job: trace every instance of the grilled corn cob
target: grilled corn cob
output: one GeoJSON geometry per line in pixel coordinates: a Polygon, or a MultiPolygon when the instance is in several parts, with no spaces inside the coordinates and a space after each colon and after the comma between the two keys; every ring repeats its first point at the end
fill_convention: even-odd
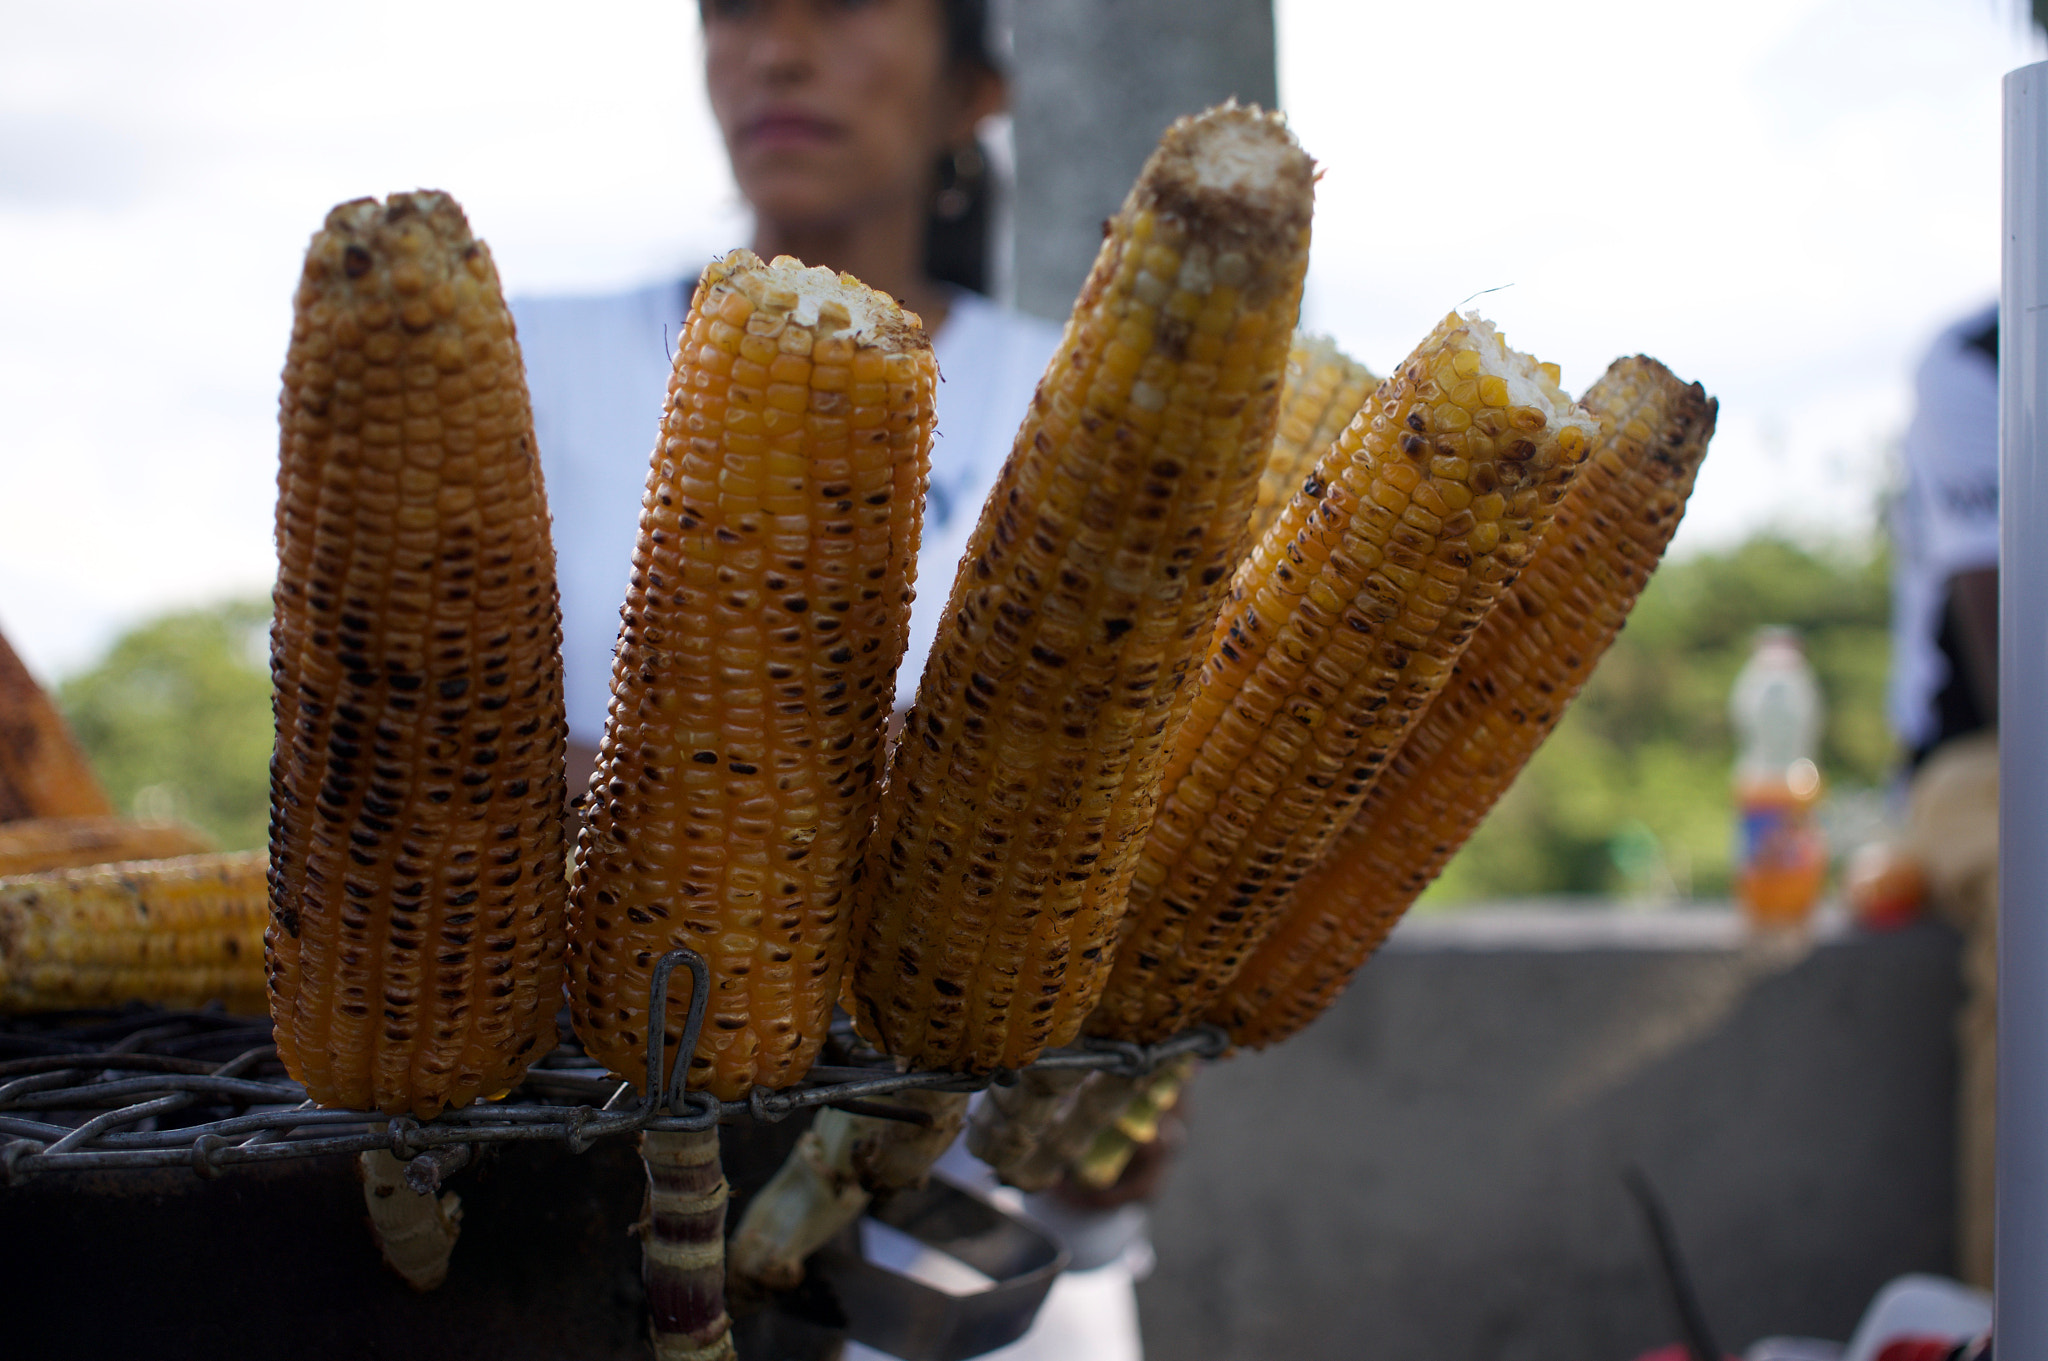
{"type": "Polygon", "coordinates": [[[1073,1037],[1098,988],[1134,854],[1151,816],[1165,745],[1186,703],[1182,677],[1198,658],[1237,555],[1271,432],[1306,259],[1314,170],[1277,116],[1230,104],[1170,127],[1115,219],[968,548],[894,759],[857,912],[851,990],[856,1021],[888,1051],[921,1068],[1012,1068],[1073,1037]]]}
{"type": "Polygon", "coordinates": [[[1279,414],[1251,519],[1249,535],[1255,542],[1302,486],[1323,452],[1329,448],[1378,385],[1378,380],[1362,365],[1346,356],[1331,338],[1299,332],[1291,348],[1279,414]]]}
{"type": "Polygon", "coordinates": [[[1717,404],[1649,358],[1620,359],[1584,396],[1583,405],[1602,425],[1592,455],[1500,608],[1481,625],[1447,688],[1425,713],[1323,865],[1303,881],[1285,919],[1252,956],[1208,1018],[1230,1030],[1238,1043],[1259,1047],[1287,1038],[1322,1012],[1474,829],[1554,725],[1615,636],[1676,528],[1715,422],[1717,404]]]}
{"type": "Polygon", "coordinates": [[[0,878],[0,1011],[15,1012],[109,1006],[138,1000],[193,1008],[217,998],[233,1011],[260,1016],[264,1010],[262,935],[268,915],[263,852],[241,852],[126,863],[0,878]]]}
{"type": "Polygon", "coordinates": [[[310,243],[283,381],[272,658],[277,743],[272,765],[270,991],[280,1057],[319,1103],[427,1116],[506,1090],[554,1042],[564,933],[564,726],[553,555],[520,355],[489,252],[447,195],[425,191],[340,204],[310,243]]]}
{"type": "Polygon", "coordinates": [[[108,816],[27,819],[0,825],[0,877],[131,860],[148,860],[197,854],[215,849],[210,839],[196,828],[176,822],[140,822],[108,816]]]}
{"type": "MultiPolygon", "coordinates": [[[[613,700],[573,881],[571,997],[575,1026],[592,1056],[623,1077],[640,1080],[650,969],[665,951],[687,944],[707,956],[714,989],[689,1081],[730,1100],[756,1084],[779,1088],[803,1076],[824,1037],[844,962],[848,899],[872,815],[878,758],[895,672],[904,650],[933,420],[934,360],[918,319],[850,277],[737,251],[705,270],[682,335],[648,484],[614,675],[613,700]]],[[[678,988],[668,1020],[671,1043],[678,1043],[689,998],[678,988]]]]}
{"type": "Polygon", "coordinates": [[[1272,921],[1288,890],[1318,858],[1419,710],[1444,682],[1461,646],[1525,556],[1529,536],[1547,522],[1586,449],[1592,424],[1556,386],[1556,370],[1507,349],[1489,323],[1451,314],[1374,394],[1239,569],[1168,769],[1159,812],[1135,874],[1112,977],[1088,1029],[1101,1036],[1144,1042],[1160,1040],[1200,1018],[1272,921]]]}
{"type": "Polygon", "coordinates": [[[32,818],[110,816],[115,811],[60,713],[15,654],[4,636],[0,636],[0,823],[32,818]]]}

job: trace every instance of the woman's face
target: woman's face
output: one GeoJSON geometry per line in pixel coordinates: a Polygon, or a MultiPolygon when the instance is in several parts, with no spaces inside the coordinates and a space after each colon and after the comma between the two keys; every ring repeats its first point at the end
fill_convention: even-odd
{"type": "Polygon", "coordinates": [[[824,225],[927,196],[938,155],[968,138],[978,115],[988,110],[977,80],[948,69],[941,0],[703,0],[708,91],[740,189],[759,215],[779,223],[824,225]]]}

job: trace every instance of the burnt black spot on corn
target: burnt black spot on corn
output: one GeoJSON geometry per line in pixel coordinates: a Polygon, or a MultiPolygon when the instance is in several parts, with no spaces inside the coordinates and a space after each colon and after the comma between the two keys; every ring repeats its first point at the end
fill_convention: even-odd
{"type": "Polygon", "coordinates": [[[1282,921],[1251,957],[1207,1019],[1229,1028],[1237,1043],[1262,1047],[1290,1036],[1323,1012],[1489,811],[1553,727],[1619,631],[1677,526],[1715,424],[1717,406],[1697,384],[1685,384],[1652,358],[1619,359],[1581,401],[1601,427],[1586,463],[1499,609],[1482,622],[1447,686],[1417,723],[1323,862],[1302,882],[1282,921]]]}
{"type": "MultiPolygon", "coordinates": [[[[782,1087],[803,1077],[825,1035],[844,966],[851,888],[874,814],[877,762],[896,670],[904,653],[933,423],[934,359],[918,319],[851,277],[738,251],[705,270],[683,329],[644,502],[599,769],[592,787],[572,896],[572,1017],[589,1053],[622,1077],[640,1082],[650,966],[665,951],[684,944],[705,955],[713,977],[706,1024],[690,1070],[691,1084],[732,1100],[754,1085],[782,1087]]],[[[690,995],[687,975],[678,974],[667,1023],[670,1044],[678,1043],[690,995]]]]}
{"type": "Polygon", "coordinates": [[[272,659],[277,740],[272,764],[269,983],[280,1057],[320,1103],[426,1116],[506,1090],[554,1042],[564,940],[564,742],[554,560],[521,358],[490,255],[448,195],[426,191],[339,205],[311,243],[300,284],[283,384],[272,659]]]}
{"type": "Polygon", "coordinates": [[[927,1069],[1018,1066],[1074,1035],[1100,987],[1103,947],[1113,935],[1136,850],[1151,819],[1169,736],[1186,710],[1185,674],[1199,661],[1230,565],[1236,562],[1274,419],[1305,266],[1314,169],[1277,117],[1232,105],[1175,124],[1154,154],[1111,227],[963,560],[905,732],[896,750],[859,902],[851,983],[856,1021],[891,1052],[927,1069]]]}
{"type": "Polygon", "coordinates": [[[1523,561],[1531,534],[1548,521],[1586,450],[1592,424],[1557,387],[1557,371],[1507,349],[1488,322],[1451,315],[1377,390],[1315,467],[1321,497],[1294,496],[1238,570],[1187,720],[1177,737],[1156,820],[1137,866],[1110,983],[1088,1029],[1125,1040],[1156,1041],[1198,1020],[1349,815],[1416,714],[1443,685],[1463,644],[1523,561]]]}

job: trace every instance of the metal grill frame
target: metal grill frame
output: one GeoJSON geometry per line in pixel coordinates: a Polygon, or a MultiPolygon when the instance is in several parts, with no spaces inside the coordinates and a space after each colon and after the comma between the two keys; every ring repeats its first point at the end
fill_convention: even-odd
{"type": "MultiPolygon", "coordinates": [[[[289,1078],[259,1079],[241,1075],[276,1055],[274,1045],[258,1045],[204,1071],[163,1071],[174,1063],[144,1050],[146,1028],[111,1048],[2,1065],[19,1073],[0,1083],[0,1151],[0,1185],[45,1173],[187,1166],[209,1178],[236,1166],[386,1149],[409,1164],[408,1181],[424,1194],[478,1144],[553,1140],[580,1154],[598,1139],[645,1130],[700,1133],[722,1122],[774,1122],[806,1108],[835,1107],[861,1114],[928,1122],[929,1115],[874,1100],[902,1090],[927,1089],[967,1092],[1014,1082],[1020,1069],[984,1074],[897,1071],[885,1056],[849,1065],[816,1065],[800,1084],[779,1092],[756,1087],[744,1100],[722,1101],[684,1086],[710,993],[708,964],[694,951],[679,947],[657,961],[650,984],[649,1015],[665,1015],[672,972],[685,966],[692,976],[691,1004],[675,1059],[665,1065],[665,1028],[649,1026],[643,1085],[622,1082],[599,1068],[538,1066],[528,1073],[521,1090],[588,1095],[590,1102],[563,1106],[526,1094],[449,1111],[427,1122],[373,1111],[318,1109],[289,1078]],[[169,1130],[129,1128],[209,1099],[254,1108],[237,1115],[169,1130]],[[23,1112],[74,1112],[108,1107],[73,1126],[31,1118],[23,1112]]],[[[1040,1056],[1031,1070],[1095,1070],[1140,1077],[1179,1055],[1220,1056],[1230,1044],[1223,1030],[1203,1025],[1149,1047],[1094,1039],[1040,1056]]]]}

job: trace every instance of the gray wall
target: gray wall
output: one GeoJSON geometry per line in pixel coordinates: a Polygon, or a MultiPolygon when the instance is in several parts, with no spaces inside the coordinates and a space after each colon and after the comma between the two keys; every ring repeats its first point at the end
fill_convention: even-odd
{"type": "Polygon", "coordinates": [[[1158,1270],[1139,1290],[1150,1361],[1374,1358],[1440,1361],[1622,1361],[1679,1336],[1620,1170],[1638,1164],[1664,1196],[1720,1345],[1733,1352],[1770,1333],[1843,1338],[1882,1282],[1906,1270],[1950,1270],[1952,1015],[1958,999],[1954,938],[1935,926],[1884,936],[1840,936],[1799,959],[1744,948],[1732,916],[1691,912],[1660,917],[1612,913],[1575,921],[1516,915],[1414,921],[1319,1024],[1278,1049],[1214,1064],[1192,1090],[1188,1145],[1155,1211],[1158,1270]]]}
{"type": "Polygon", "coordinates": [[[1168,122],[1232,96],[1270,108],[1278,104],[1272,0],[1011,0],[1013,74],[1011,95],[1015,146],[1014,255],[1015,301],[1020,310],[1064,321],[1099,245],[1101,222],[1118,208],[1144,160],[1168,122]]]}

